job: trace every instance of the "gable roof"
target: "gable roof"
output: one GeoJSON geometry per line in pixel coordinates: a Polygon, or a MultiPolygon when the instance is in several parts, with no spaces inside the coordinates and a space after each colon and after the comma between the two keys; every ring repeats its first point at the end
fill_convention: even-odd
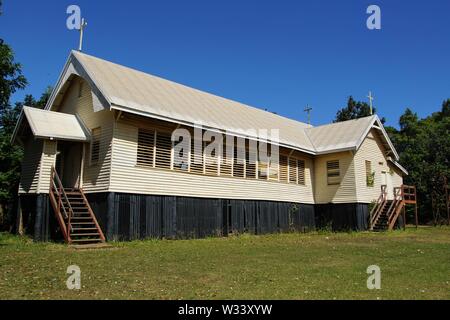
{"type": "Polygon", "coordinates": [[[320,153],[332,151],[343,151],[359,147],[361,140],[365,137],[367,130],[373,123],[376,117],[377,116],[367,117],[348,121],[335,123],[306,129],[306,131],[312,143],[315,147],[317,153],[320,153]]]}
{"type": "Polygon", "coordinates": [[[43,138],[73,141],[89,141],[89,137],[82,124],[78,118],[74,115],[57,112],[48,111],[30,107],[24,106],[15,129],[12,139],[13,143],[16,140],[19,130],[22,125],[24,120],[26,120],[35,138],[43,138]]]}
{"type": "Polygon", "coordinates": [[[375,129],[379,131],[379,135],[386,150],[394,156],[394,158],[398,160],[398,155],[390,139],[387,134],[381,121],[377,115],[341,122],[334,123],[305,129],[307,134],[315,148],[316,154],[326,154],[336,152],[351,150],[358,150],[370,131],[370,130],[375,129]]]}
{"type": "Polygon", "coordinates": [[[76,51],[72,51],[62,73],[46,107],[47,111],[61,99],[62,91],[73,74],[83,77],[90,85],[93,91],[94,108],[97,112],[101,108],[114,109],[190,126],[197,126],[247,138],[259,139],[258,134],[251,131],[257,129],[279,129],[279,145],[315,155],[350,150],[357,150],[371,129],[375,127],[380,130],[385,145],[398,161],[398,156],[377,115],[369,117],[317,127],[313,127],[307,124],[280,116],[269,112],[189,87],[101,59],[76,51]]]}

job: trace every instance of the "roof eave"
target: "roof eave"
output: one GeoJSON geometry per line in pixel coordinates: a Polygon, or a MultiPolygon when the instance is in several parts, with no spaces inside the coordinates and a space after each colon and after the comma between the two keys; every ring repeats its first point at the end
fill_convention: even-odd
{"type": "MultiPolygon", "coordinates": [[[[146,112],[141,111],[112,103],[111,104],[110,110],[116,110],[147,117],[153,118],[159,120],[175,123],[192,127],[199,127],[199,125],[188,121],[184,121],[177,119],[146,112]]],[[[280,146],[280,147],[284,147],[296,150],[310,155],[316,155],[315,151],[284,143],[280,142],[276,144],[280,146]]],[[[227,133],[237,137],[254,139],[258,139],[257,137],[245,136],[239,133],[235,132],[227,131],[227,133]]],[[[215,132],[224,133],[224,129],[220,129],[212,127],[204,126],[203,124],[202,128],[210,130],[215,132]]]]}

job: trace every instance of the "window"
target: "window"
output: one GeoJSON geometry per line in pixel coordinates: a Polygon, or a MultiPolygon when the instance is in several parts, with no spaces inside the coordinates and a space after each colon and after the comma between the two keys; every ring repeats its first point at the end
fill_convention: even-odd
{"type": "Polygon", "coordinates": [[[293,183],[296,184],[297,182],[297,160],[293,158],[289,158],[289,183],[293,183]]]}
{"type": "Polygon", "coordinates": [[[170,133],[160,132],[156,132],[156,148],[155,163],[155,167],[158,168],[171,169],[172,155],[172,142],[170,133]]]}
{"type": "Polygon", "coordinates": [[[279,174],[280,170],[279,163],[279,158],[274,160],[273,158],[272,160],[272,147],[271,149],[271,157],[268,170],[268,179],[274,181],[279,181],[279,174]]]}
{"type": "Polygon", "coordinates": [[[267,180],[268,178],[268,163],[263,161],[259,161],[258,164],[258,179],[263,180],[267,180]]]}
{"type": "Polygon", "coordinates": [[[374,185],[375,173],[373,172],[372,171],[371,161],[365,161],[366,173],[366,185],[369,187],[373,187],[374,185]]]}
{"type": "Polygon", "coordinates": [[[245,160],[246,156],[245,147],[245,140],[243,141],[239,139],[241,138],[237,138],[237,142],[234,147],[233,171],[233,177],[245,178],[245,160]]]}
{"type": "Polygon", "coordinates": [[[331,161],[327,161],[327,181],[328,185],[339,185],[340,183],[340,167],[339,160],[335,160],[331,161]]]}
{"type": "Polygon", "coordinates": [[[150,167],[154,167],[155,155],[155,131],[139,129],[138,134],[138,140],[137,161],[137,165],[150,167]]]}
{"type": "Polygon", "coordinates": [[[204,155],[205,163],[205,174],[209,175],[213,175],[217,176],[218,174],[218,166],[219,156],[218,158],[219,146],[215,141],[215,137],[211,142],[204,142],[204,147],[205,157],[204,155]]]}
{"type": "Polygon", "coordinates": [[[227,136],[223,139],[222,156],[220,166],[220,175],[223,176],[232,176],[233,158],[234,149],[233,144],[233,137],[227,136]]]}
{"type": "MultiPolygon", "coordinates": [[[[257,178],[256,174],[258,173],[256,172],[257,166],[257,162],[258,157],[257,144],[255,141],[246,140],[246,155],[245,159],[246,163],[246,178],[249,179],[255,179],[257,178]]],[[[265,180],[267,178],[267,174],[266,173],[266,177],[265,180]]]]}
{"type": "Polygon", "coordinates": [[[204,172],[204,162],[203,149],[203,145],[202,141],[194,140],[192,140],[191,145],[191,157],[190,172],[198,174],[203,174],[204,172]]]}
{"type": "Polygon", "coordinates": [[[289,182],[288,177],[288,157],[286,156],[280,156],[280,182],[284,182],[287,183],[289,182]]]}
{"type": "Polygon", "coordinates": [[[305,161],[303,160],[298,160],[297,163],[298,175],[298,179],[297,183],[300,185],[305,185],[305,161]]]}
{"type": "Polygon", "coordinates": [[[94,128],[96,129],[92,129],[92,136],[90,158],[90,164],[93,165],[99,164],[98,163],[100,159],[100,153],[101,133],[101,128],[94,128]]]}

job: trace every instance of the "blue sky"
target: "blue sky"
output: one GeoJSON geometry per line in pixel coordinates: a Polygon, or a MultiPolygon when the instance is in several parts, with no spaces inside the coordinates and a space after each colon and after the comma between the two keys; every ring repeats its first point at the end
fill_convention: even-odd
{"type": "Polygon", "coordinates": [[[222,96],[275,112],[300,121],[306,121],[305,104],[313,106],[312,123],[318,125],[332,121],[338,109],[346,104],[347,97],[351,95],[360,100],[365,100],[369,90],[374,92],[379,115],[387,118],[387,124],[395,125],[406,107],[410,107],[423,117],[439,109],[444,99],[450,98],[450,0],[414,1],[363,1],[359,0],[327,1],[207,0],[151,1],[137,0],[119,1],[3,0],[3,14],[0,18],[0,37],[12,46],[30,84],[26,90],[15,95],[12,100],[21,99],[26,92],[39,97],[46,86],[55,84],[70,50],[78,47],[78,32],[66,29],[66,7],[71,4],[79,4],[88,23],[84,49],[87,53],[222,96]],[[382,29],[370,31],[366,27],[366,8],[372,4],[380,5],[382,15],[382,29]]]}

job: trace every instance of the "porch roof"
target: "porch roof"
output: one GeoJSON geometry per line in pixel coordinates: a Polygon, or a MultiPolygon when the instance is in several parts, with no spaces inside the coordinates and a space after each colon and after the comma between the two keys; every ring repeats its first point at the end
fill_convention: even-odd
{"type": "Polygon", "coordinates": [[[24,106],[15,130],[12,140],[14,143],[26,120],[35,138],[56,140],[79,141],[84,142],[90,140],[88,131],[85,129],[84,125],[78,117],[74,115],[50,111],[24,106]]]}

